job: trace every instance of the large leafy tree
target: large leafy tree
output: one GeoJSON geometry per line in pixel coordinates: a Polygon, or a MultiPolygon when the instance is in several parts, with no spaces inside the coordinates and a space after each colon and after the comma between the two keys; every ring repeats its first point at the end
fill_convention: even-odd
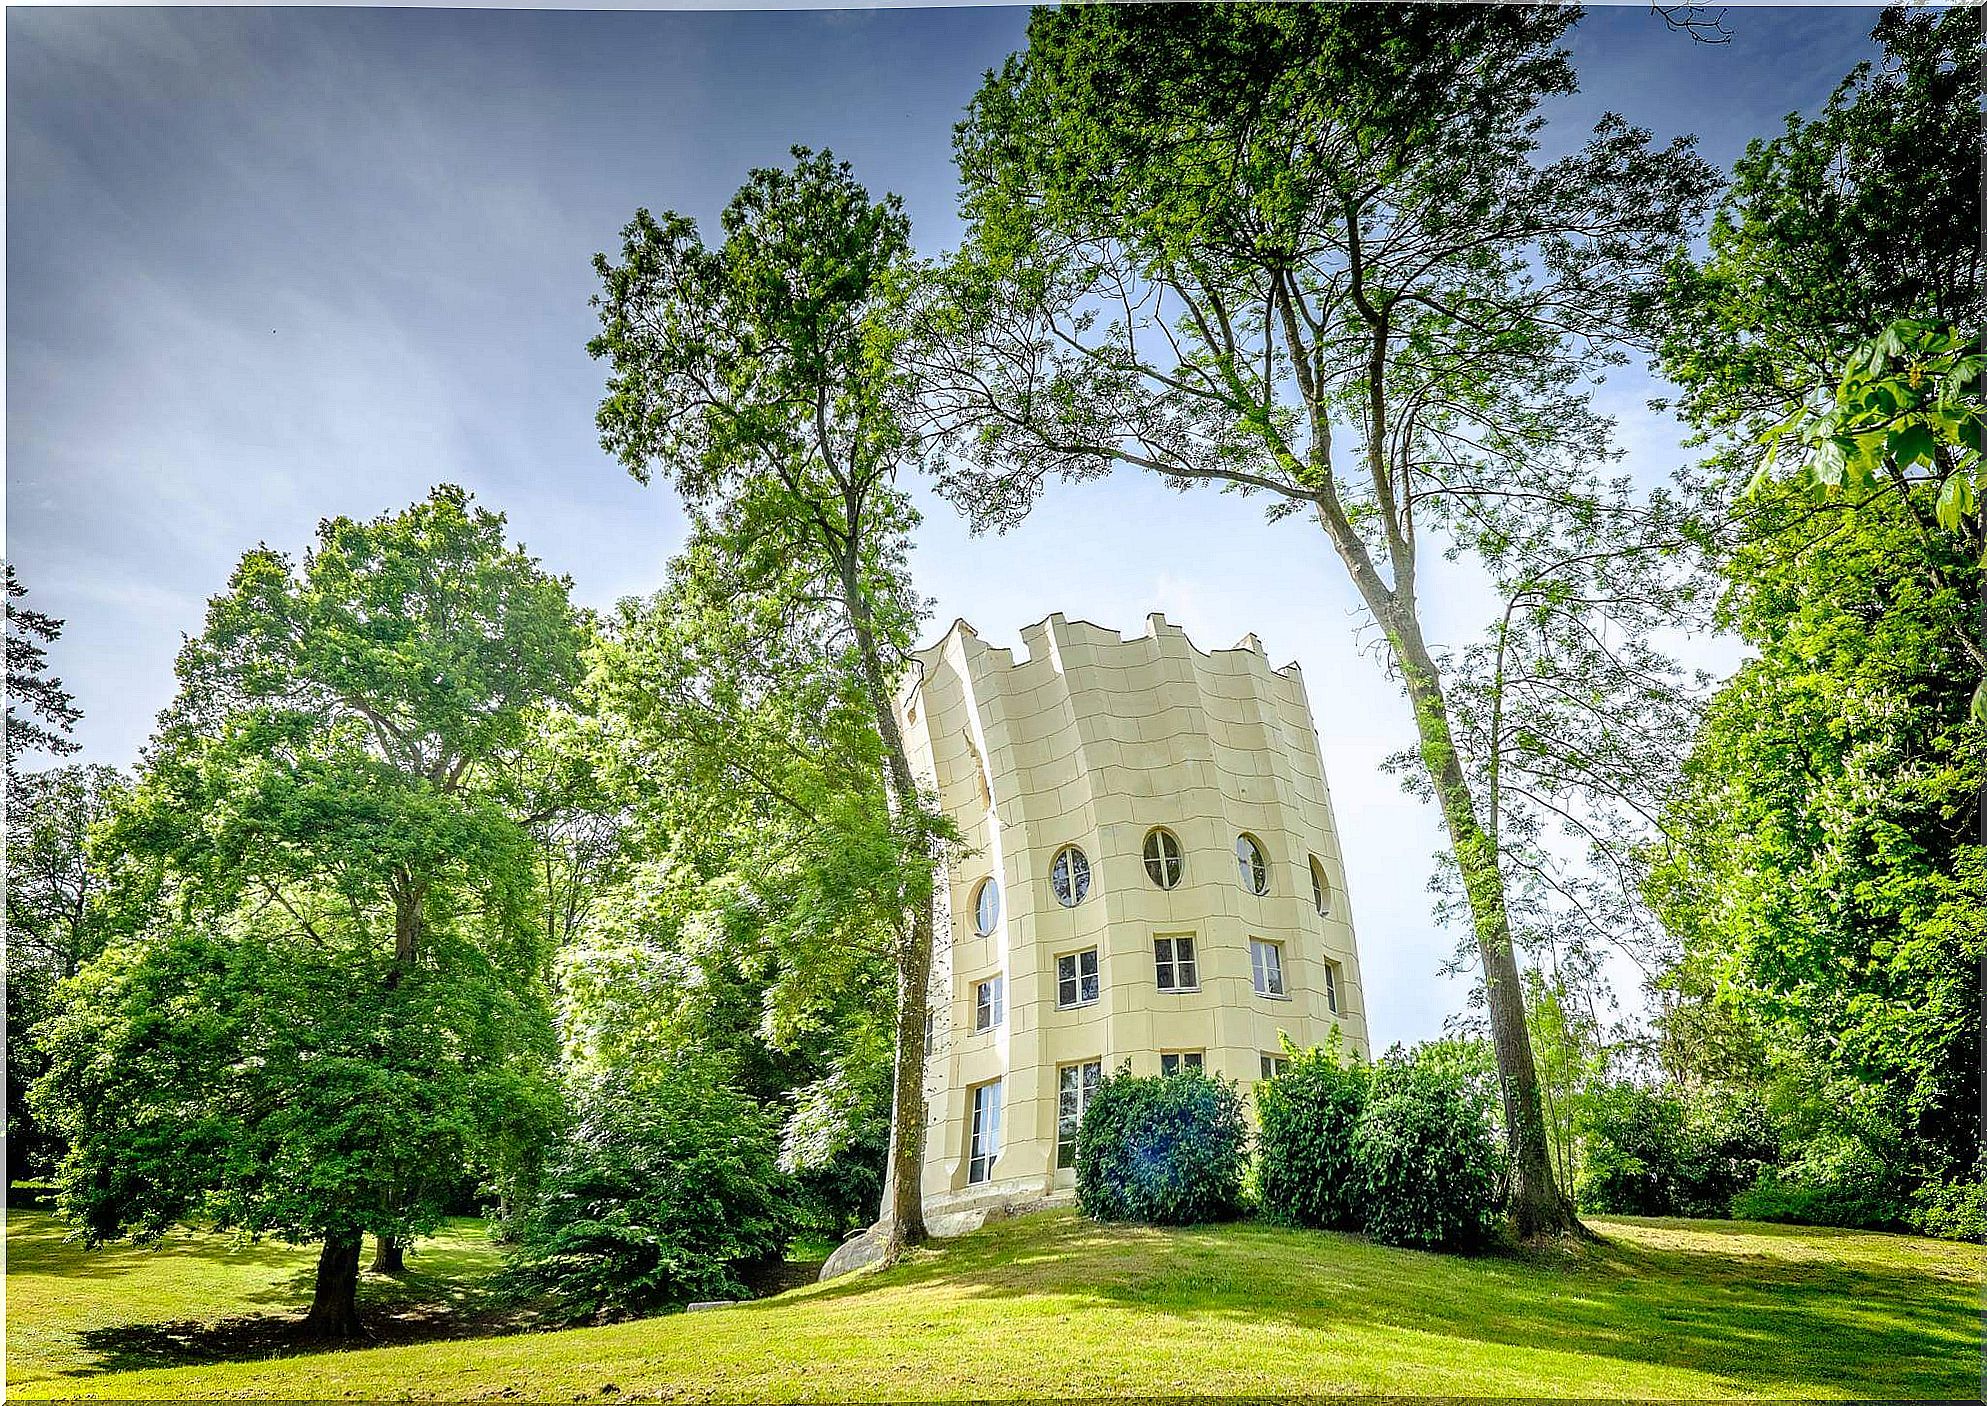
{"type": "Polygon", "coordinates": [[[642,480],[660,472],[683,493],[707,549],[729,559],[742,586],[771,594],[822,629],[861,686],[899,856],[891,881],[900,916],[891,948],[897,986],[889,1225],[893,1247],[925,1236],[920,1189],[925,1124],[924,1045],[933,930],[930,858],[935,825],[920,797],[895,712],[892,685],[918,619],[918,603],[908,587],[904,563],[915,513],[898,479],[921,458],[902,411],[911,391],[897,355],[910,229],[895,196],[874,202],[843,162],[796,147],[791,168],[754,170],[722,214],[723,243],[709,248],[686,216],[640,212],[625,230],[619,264],[599,256],[601,331],[589,348],[612,367],[598,419],[603,444],[642,480]]]}
{"type": "Polygon", "coordinates": [[[308,1330],[342,1336],[357,1329],[355,1290],[363,1234],[401,1241],[432,1229],[461,1176],[547,1121],[551,1033],[529,818],[515,805],[517,768],[536,715],[572,691],[580,634],[566,584],[505,541],[504,520],[446,486],[411,508],[370,521],[327,519],[301,562],[264,547],[246,554],[177,662],[181,689],[148,752],[138,786],[110,836],[118,848],[157,867],[176,902],[142,939],[116,944],[74,978],[47,1038],[52,1067],[36,1088],[37,1106],[72,1143],[61,1170],[61,1205],[90,1239],[151,1238],[188,1217],[321,1246],[308,1330]]]}
{"type": "Polygon", "coordinates": [[[22,604],[28,589],[17,581],[12,564],[5,564],[6,679],[6,775],[11,786],[15,778],[17,758],[26,751],[44,751],[60,755],[73,754],[79,747],[68,735],[82,713],[59,678],[48,673],[46,646],[60,637],[65,622],[22,604]]]}
{"type": "Polygon", "coordinates": [[[1047,479],[1140,468],[1181,489],[1207,484],[1266,498],[1272,519],[1299,513],[1316,520],[1378,626],[1418,727],[1417,761],[1445,821],[1484,980],[1514,1154],[1514,1225],[1526,1235],[1574,1224],[1552,1176],[1523,1008],[1505,876],[1446,689],[1442,660],[1424,630],[1424,552],[1474,553],[1514,590],[1556,560],[1560,522],[1591,512],[1609,431],[1584,394],[1590,376],[1619,357],[1661,260],[1674,248],[1711,181],[1684,141],[1663,150],[1613,116],[1575,153],[1547,162],[1537,152],[1540,104],[1575,87],[1559,40],[1578,12],[1564,7],[1361,5],[1078,6],[1034,13],[1026,50],[986,80],[956,139],[969,236],[931,321],[932,405],[967,458],[946,486],[983,526],[1017,521],[1047,479]]]}
{"type": "MultiPolygon", "coordinates": [[[[1987,659],[1979,625],[1983,521],[1948,489],[1952,462],[1883,430],[1858,435],[1863,403],[1910,386],[1930,328],[1978,329],[1982,319],[1978,12],[1888,10],[1873,31],[1884,56],[1850,72],[1821,113],[1749,148],[1718,208],[1705,255],[1672,268],[1661,366],[1681,389],[1677,407],[1709,446],[1702,486],[1714,510],[1738,502],[1739,542],[1726,564],[1725,618],[1758,652],[1719,693],[1688,760],[1690,786],[1675,815],[1679,848],[1656,876],[1653,890],[1679,947],[1667,977],[1670,1048],[1727,1070],[1775,1066],[1824,1105],[1874,1097],[1893,1126],[1911,1128],[1919,1172],[1966,1167],[1978,1146],[1978,964],[1983,944],[1981,729],[1966,710],[1987,659]],[[1825,496],[1758,479],[1777,426],[1817,402],[1855,412],[1813,448],[1825,496]]],[[[1943,395],[1945,378],[1920,369],[1917,389],[1943,395]]]]}

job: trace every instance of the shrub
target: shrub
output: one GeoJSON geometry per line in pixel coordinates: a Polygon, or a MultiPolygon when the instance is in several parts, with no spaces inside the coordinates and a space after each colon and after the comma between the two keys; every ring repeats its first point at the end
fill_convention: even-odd
{"type": "Polygon", "coordinates": [[[1904,1223],[1907,1211],[1897,1195],[1886,1188],[1849,1180],[1834,1181],[1807,1179],[1798,1172],[1770,1168],[1762,1172],[1755,1184],[1732,1198],[1731,1217],[1742,1220],[1867,1229],[1897,1229],[1904,1223]]]}
{"type": "Polygon", "coordinates": [[[1343,1059],[1335,1027],[1330,1045],[1296,1054],[1283,1073],[1259,1087],[1256,1096],[1259,1130],[1257,1174],[1262,1210],[1269,1219],[1315,1228],[1358,1229],[1365,1186],[1354,1153],[1354,1131],[1366,1103],[1368,1072],[1363,1065],[1343,1059]]]}
{"type": "Polygon", "coordinates": [[[569,1321],[610,1321],[700,1300],[745,1297],[744,1275],[780,1259],[790,1233],[786,1179],[777,1168],[777,1134],[765,1111],[729,1087],[691,1070],[671,1069],[632,1086],[597,1083],[579,1094],[575,1128],[554,1152],[540,1192],[520,1223],[505,1275],[512,1292],[548,1297],[555,1313],[569,1321]]]}
{"type": "Polygon", "coordinates": [[[1585,1212],[1658,1215],[1675,1214],[1677,1202],[1677,1168],[1683,1157],[1685,1123],[1683,1102],[1672,1094],[1632,1084],[1596,1087],[1588,1101],[1582,1121],[1583,1162],[1574,1188],[1579,1208],[1585,1212]]]}
{"type": "Polygon", "coordinates": [[[1236,1085],[1192,1071],[1170,1076],[1133,1076],[1127,1067],[1101,1080],[1084,1113],[1077,1140],[1077,1196],[1083,1213],[1097,1219],[1185,1225],[1232,1218],[1239,1213],[1248,1133],[1236,1085]]]}
{"type": "Polygon", "coordinates": [[[1500,1208],[1497,1191],[1499,1153],[1481,1097],[1454,1068],[1416,1059],[1396,1048],[1376,1067],[1368,1101],[1355,1129],[1354,1152],[1364,1186],[1364,1230],[1382,1243],[1417,1248],[1470,1249],[1484,1242],[1491,1233],[1500,1208]]]}
{"type": "Polygon", "coordinates": [[[1908,1219],[1913,1228],[1924,1234],[1946,1239],[1976,1242],[1987,1241],[1987,1164],[1976,1168],[1972,1178],[1926,1184],[1914,1195],[1908,1219]]]}

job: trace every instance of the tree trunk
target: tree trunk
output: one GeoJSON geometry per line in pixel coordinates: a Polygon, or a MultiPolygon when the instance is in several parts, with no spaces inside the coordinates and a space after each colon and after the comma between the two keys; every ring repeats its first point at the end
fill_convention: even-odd
{"type": "Polygon", "coordinates": [[[1496,845],[1480,824],[1453,737],[1437,668],[1420,635],[1417,621],[1394,617],[1386,628],[1412,704],[1423,766],[1436,792],[1467,896],[1484,976],[1511,1160],[1510,1211],[1513,1231],[1522,1240],[1584,1229],[1555,1180],[1496,845]]]}
{"type": "MultiPolygon", "coordinates": [[[[897,946],[898,1007],[896,1020],[892,1118],[886,1172],[886,1196],[879,1214],[888,1227],[885,1258],[927,1239],[921,1185],[928,1111],[924,1085],[926,1025],[934,934],[932,894],[917,895],[909,907],[907,927],[897,946]]],[[[887,796],[895,821],[917,820],[919,797],[860,586],[851,569],[842,571],[845,602],[856,636],[865,683],[885,755],[887,796]]]]}
{"type": "Polygon", "coordinates": [[[375,1251],[370,1267],[371,1272],[385,1274],[400,1274],[405,1272],[403,1243],[394,1236],[380,1235],[375,1237],[375,1251]]]}
{"type": "Polygon", "coordinates": [[[322,1246],[316,1271],[313,1301],[301,1329],[306,1336],[330,1339],[347,1339],[358,1335],[361,1331],[356,1302],[362,1236],[357,1232],[327,1234],[322,1246]]]}

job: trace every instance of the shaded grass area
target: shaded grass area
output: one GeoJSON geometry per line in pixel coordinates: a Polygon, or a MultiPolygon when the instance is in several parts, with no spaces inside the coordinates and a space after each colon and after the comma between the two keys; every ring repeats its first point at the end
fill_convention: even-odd
{"type": "Polygon", "coordinates": [[[1701,1221],[1596,1219],[1602,1241],[1557,1255],[1447,1257],[1381,1248],[1357,1238],[1248,1224],[1180,1231],[1101,1226],[1058,1211],[1001,1223],[887,1269],[708,1313],[572,1331],[41,1382],[16,1395],[335,1397],[792,1400],[1330,1394],[1957,1398],[1979,1391],[1978,1247],[1899,1236],[1701,1221]]]}
{"type": "MultiPolygon", "coordinates": [[[[45,1209],[9,1208],[7,1215],[7,1381],[9,1388],[59,1377],[73,1384],[77,1378],[144,1368],[258,1358],[304,1350],[294,1334],[311,1294],[317,1249],[269,1241],[239,1242],[229,1236],[179,1231],[155,1249],[118,1245],[92,1250],[67,1240],[65,1228],[45,1209]]],[[[500,1259],[480,1220],[460,1219],[410,1249],[404,1275],[363,1274],[359,1300],[374,1342],[403,1342],[527,1327],[527,1316],[496,1304],[486,1286],[500,1259]]]]}

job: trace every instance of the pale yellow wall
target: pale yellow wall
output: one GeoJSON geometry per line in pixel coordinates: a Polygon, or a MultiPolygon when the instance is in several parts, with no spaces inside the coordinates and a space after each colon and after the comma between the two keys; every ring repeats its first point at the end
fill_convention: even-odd
{"type": "Polygon", "coordinates": [[[1253,635],[1236,648],[1205,655],[1155,613],[1147,636],[1125,641],[1113,631],[1056,615],[1023,631],[1026,659],[983,643],[963,620],[918,658],[899,697],[914,765],[965,837],[945,879],[952,922],[941,925],[934,983],[936,1038],[928,1075],[931,1107],[924,1189],[929,1203],[1047,1191],[1072,1179],[1054,1170],[1057,1066],[1092,1059],[1155,1074],[1162,1049],[1205,1049],[1207,1070],[1251,1087],[1285,1032],[1300,1046],[1322,1041],[1335,1018],[1353,1049],[1368,1052],[1363,996],[1340,852],[1314,726],[1296,665],[1273,670],[1253,635]],[[1004,1080],[1003,1148],[992,1185],[966,1188],[968,1087],[1004,1080]],[[1056,955],[1092,944],[1099,948],[1102,990],[1096,1005],[1073,1011],[1056,1008],[1056,955]],[[1154,935],[1193,933],[1201,972],[1198,992],[1162,993],[1155,985],[1154,935]],[[1078,907],[1062,908],[1049,887],[1053,854],[1074,842],[1092,863],[1091,891],[1078,907]],[[1142,867],[1143,840],[1154,825],[1172,830],[1185,853],[1181,886],[1161,891],[1142,867]],[[1261,997],[1251,987],[1249,937],[1282,941],[1287,1000],[1261,997]],[[974,982],[997,972],[1006,976],[1006,1021],[992,1033],[972,1034],[974,982]],[[1270,862],[1270,893],[1256,897],[1241,886],[1232,845],[1244,830],[1259,840],[1270,862]],[[974,933],[973,890],[991,872],[1001,882],[1001,920],[988,938],[974,933]],[[1307,862],[1315,854],[1333,886],[1330,916],[1316,913],[1307,862]],[[1339,1015],[1327,1011],[1319,963],[1328,957],[1339,965],[1339,1015]]]}

